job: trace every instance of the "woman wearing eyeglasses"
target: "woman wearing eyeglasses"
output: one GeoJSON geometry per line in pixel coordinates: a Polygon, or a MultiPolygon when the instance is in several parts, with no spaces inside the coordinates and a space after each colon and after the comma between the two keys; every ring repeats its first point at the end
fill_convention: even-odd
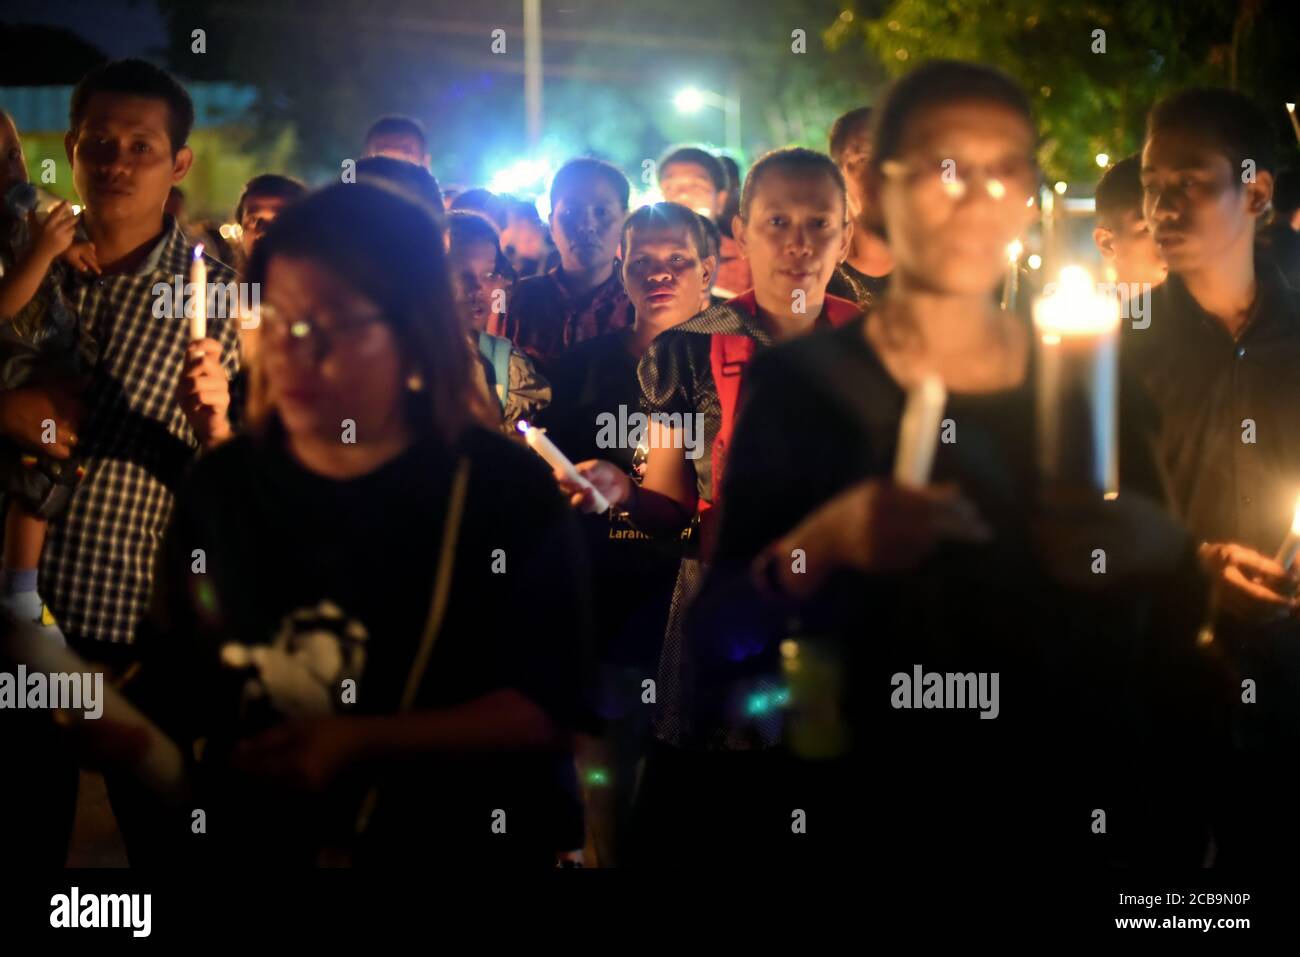
{"type": "Polygon", "coordinates": [[[685,839],[694,853],[764,861],[911,860],[933,869],[1149,861],[1200,866],[1208,785],[1189,775],[1213,717],[1208,667],[1194,648],[1204,600],[1190,542],[1167,513],[1142,413],[1123,389],[1120,496],[1113,501],[1041,486],[1035,452],[1035,365],[1028,326],[994,302],[1008,244],[1031,223],[1036,130],[1025,93],[1003,73],[978,65],[935,60],[902,78],[876,111],[871,189],[883,215],[895,264],[885,299],[865,318],[773,350],[754,361],[728,457],[716,560],[687,639],[700,667],[691,697],[698,727],[746,727],[781,718],[784,762],[779,770],[709,797],[685,839]],[[906,393],[929,375],[938,375],[949,393],[931,484],[918,489],[896,485],[892,473],[906,393]]]}
{"type": "Polygon", "coordinates": [[[207,836],[192,835],[189,818],[158,817],[155,853],[230,856],[245,862],[335,860],[339,851],[361,862],[421,861],[437,868],[469,862],[548,866],[557,850],[582,844],[569,735],[579,720],[589,592],[576,522],[541,460],[477,421],[463,331],[452,300],[441,236],[430,216],[398,196],[364,183],[326,188],[282,213],[255,251],[248,277],[263,289],[261,389],[249,429],[207,454],[182,488],[158,565],[153,607],[140,636],[146,659],[140,699],[181,743],[204,741],[195,806],[206,809],[207,836]]]}

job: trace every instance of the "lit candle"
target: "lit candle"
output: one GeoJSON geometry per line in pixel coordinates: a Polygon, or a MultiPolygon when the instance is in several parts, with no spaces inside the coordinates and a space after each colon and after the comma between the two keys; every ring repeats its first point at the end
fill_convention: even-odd
{"type": "Polygon", "coordinates": [[[190,341],[206,339],[206,288],[207,270],[203,255],[204,245],[200,242],[194,250],[190,279],[193,290],[192,298],[193,310],[190,317],[190,341]]]}
{"type": "Polygon", "coordinates": [[[1001,302],[1001,309],[1015,311],[1018,293],[1018,276],[1019,268],[1018,261],[1023,249],[1022,243],[1018,239],[1007,245],[1008,268],[1003,287],[1001,302]]]}
{"type": "Polygon", "coordinates": [[[1038,415],[1039,419],[1039,465],[1047,480],[1090,485],[1112,499],[1118,494],[1118,360],[1119,302],[1099,290],[1087,270],[1073,265],[1062,270],[1059,283],[1034,304],[1033,313],[1039,341],[1038,415]]]}
{"type": "Polygon", "coordinates": [[[1290,530],[1279,550],[1275,559],[1279,565],[1288,570],[1294,561],[1298,552],[1300,552],[1300,497],[1298,497],[1296,503],[1290,530]]]}
{"type": "Polygon", "coordinates": [[[604,513],[609,507],[609,501],[586,478],[579,473],[573,464],[549,439],[545,434],[545,430],[531,426],[528,422],[521,420],[517,424],[517,428],[524,435],[526,443],[555,469],[561,472],[569,482],[582,486],[592,492],[596,513],[604,513]]]}
{"type": "Polygon", "coordinates": [[[1292,102],[1285,103],[1291,124],[1295,133],[1298,142],[1300,142],[1300,121],[1297,120],[1296,113],[1296,103],[1292,102]]]}
{"type": "Polygon", "coordinates": [[[909,390],[901,421],[894,471],[894,482],[901,486],[919,488],[929,483],[938,440],[942,414],[946,403],[946,388],[938,376],[931,374],[923,378],[909,390]]]}

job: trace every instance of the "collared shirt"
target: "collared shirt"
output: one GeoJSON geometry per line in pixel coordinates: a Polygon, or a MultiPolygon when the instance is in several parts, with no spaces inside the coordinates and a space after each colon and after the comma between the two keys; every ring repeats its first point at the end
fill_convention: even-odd
{"type": "Polygon", "coordinates": [[[632,306],[622,284],[620,263],[615,261],[611,276],[597,287],[578,297],[572,297],[561,280],[564,267],[557,267],[545,275],[524,280],[517,285],[508,308],[498,328],[489,327],[488,332],[511,339],[519,349],[541,364],[558,356],[573,345],[596,336],[630,327],[634,318],[632,306]]]}
{"type": "Polygon", "coordinates": [[[1257,295],[1247,323],[1236,338],[1198,305],[1179,278],[1173,275],[1152,293],[1149,329],[1124,325],[1123,359],[1148,389],[1160,416],[1160,450],[1176,510],[1197,538],[1209,541],[1236,542],[1273,556],[1289,529],[1300,486],[1300,293],[1288,288],[1275,268],[1262,264],[1257,269],[1257,295]]]}
{"type": "MultiPolygon", "coordinates": [[[[142,264],[131,273],[69,277],[68,295],[83,324],[98,344],[100,359],[85,398],[85,417],[80,427],[78,449],[86,472],[65,514],[51,522],[42,555],[40,582],[43,594],[65,633],[74,640],[129,644],[149,601],[154,557],[170,517],[176,483],[200,446],[174,396],[189,341],[189,323],[181,303],[168,311],[163,296],[175,297],[177,283],[187,283],[192,261],[192,247],[172,217],[165,217],[162,235],[142,264]]],[[[222,344],[222,365],[230,376],[239,370],[237,325],[208,308],[208,336],[222,344]]],[[[207,256],[208,284],[234,282],[234,271],[207,256]]]]}

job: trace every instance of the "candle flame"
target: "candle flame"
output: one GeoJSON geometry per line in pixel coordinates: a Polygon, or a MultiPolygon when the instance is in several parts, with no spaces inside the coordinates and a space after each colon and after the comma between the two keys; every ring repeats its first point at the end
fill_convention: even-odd
{"type": "Polygon", "coordinates": [[[518,420],[516,427],[521,433],[527,433],[531,426],[526,420],[518,420]]]}
{"type": "Polygon", "coordinates": [[[1293,102],[1286,103],[1286,107],[1289,112],[1294,114],[1296,109],[1296,104],[1293,102]]]}
{"type": "Polygon", "coordinates": [[[1023,245],[1019,239],[1015,239],[1006,248],[1006,252],[1010,263],[1016,263],[1023,250],[1023,245]]]}
{"type": "Polygon", "coordinates": [[[1036,301],[1033,308],[1034,320],[1046,344],[1055,344],[1065,335],[1100,335],[1113,332],[1118,328],[1120,317],[1118,300],[1113,296],[1106,296],[1097,288],[1092,275],[1081,266],[1067,266],[1061,270],[1060,279],[1053,290],[1049,285],[1049,293],[1036,301]]]}
{"type": "Polygon", "coordinates": [[[198,243],[194,249],[193,257],[197,260],[202,258],[204,247],[204,243],[198,243]]]}

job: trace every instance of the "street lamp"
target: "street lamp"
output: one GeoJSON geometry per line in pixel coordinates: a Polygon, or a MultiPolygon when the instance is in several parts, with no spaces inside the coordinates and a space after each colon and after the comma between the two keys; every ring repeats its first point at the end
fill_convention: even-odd
{"type": "Polygon", "coordinates": [[[679,91],[672,102],[681,113],[694,114],[707,105],[723,111],[726,123],[725,144],[728,152],[735,156],[740,146],[740,114],[738,100],[712,91],[688,87],[679,91]]]}

